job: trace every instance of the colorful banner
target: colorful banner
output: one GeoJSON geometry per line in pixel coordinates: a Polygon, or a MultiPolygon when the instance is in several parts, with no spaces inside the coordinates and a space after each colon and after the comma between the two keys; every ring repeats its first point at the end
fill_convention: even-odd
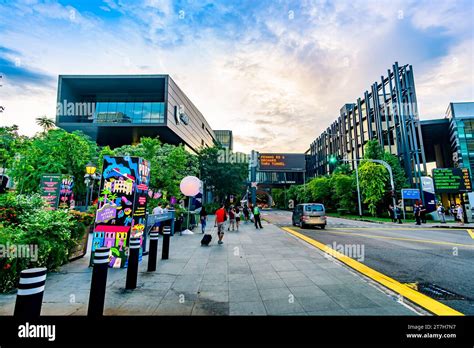
{"type": "Polygon", "coordinates": [[[144,223],[149,181],[149,162],[137,157],[118,157],[104,156],[103,171],[98,202],[92,246],[92,253],[91,260],[93,260],[93,253],[96,248],[103,246],[111,247],[111,253],[109,266],[115,268],[127,267],[128,243],[130,236],[143,236],[144,223]]]}
{"type": "Polygon", "coordinates": [[[54,210],[58,207],[59,195],[60,191],[61,179],[61,174],[44,174],[41,179],[40,188],[40,192],[41,196],[47,203],[49,209],[54,210]]]}
{"type": "Polygon", "coordinates": [[[73,209],[75,205],[74,198],[73,190],[74,184],[74,176],[70,175],[64,175],[62,178],[60,187],[59,202],[59,208],[64,209],[73,209]]]}

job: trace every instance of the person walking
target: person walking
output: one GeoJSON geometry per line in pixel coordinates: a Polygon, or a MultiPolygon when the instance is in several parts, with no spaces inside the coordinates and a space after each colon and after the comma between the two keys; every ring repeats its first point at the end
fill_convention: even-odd
{"type": "Polygon", "coordinates": [[[417,201],[417,203],[415,203],[414,212],[415,217],[416,221],[416,225],[421,225],[421,221],[420,210],[421,212],[420,206],[417,201]]]}
{"type": "Polygon", "coordinates": [[[200,214],[200,220],[202,233],[204,235],[207,222],[207,212],[204,206],[202,206],[202,208],[199,214],[200,214]]]}
{"type": "Polygon", "coordinates": [[[228,230],[229,232],[231,227],[232,227],[232,231],[236,230],[235,229],[235,220],[236,216],[234,207],[232,205],[229,209],[229,223],[228,230]]]}
{"type": "Polygon", "coordinates": [[[420,203],[420,214],[421,222],[426,224],[427,221],[426,216],[427,212],[427,208],[425,207],[423,203],[420,203]]]}
{"type": "Polygon", "coordinates": [[[388,208],[389,217],[391,218],[392,222],[396,222],[396,217],[394,207],[390,204],[388,208]]]}
{"type": "Polygon", "coordinates": [[[398,205],[395,206],[395,212],[397,221],[398,219],[398,224],[402,224],[402,203],[403,202],[399,201],[398,205]]]}
{"type": "MultiPolygon", "coordinates": [[[[154,215],[163,214],[164,211],[162,207],[162,203],[160,202],[157,207],[156,207],[152,210],[152,214],[154,215]]],[[[160,222],[155,222],[153,227],[152,230],[154,231],[158,231],[160,226],[160,222]]]]}
{"type": "Polygon", "coordinates": [[[464,212],[462,207],[463,206],[458,204],[456,207],[456,216],[459,223],[462,227],[464,224],[464,212]]]}
{"type": "Polygon", "coordinates": [[[437,213],[441,223],[446,223],[445,213],[445,209],[444,207],[440,202],[439,206],[438,204],[437,213]]]}
{"type": "Polygon", "coordinates": [[[224,224],[226,220],[227,216],[224,203],[222,203],[220,208],[215,212],[215,223],[214,227],[218,226],[217,227],[218,240],[218,244],[223,244],[222,240],[224,236],[224,224]]]}
{"type": "Polygon", "coordinates": [[[255,205],[254,210],[253,208],[254,222],[256,229],[261,228],[261,229],[263,228],[261,222],[261,214],[260,209],[258,205],[255,205]]]}
{"type": "Polygon", "coordinates": [[[250,211],[247,205],[248,204],[245,204],[243,210],[244,218],[246,223],[248,223],[249,219],[250,211]]]}
{"type": "Polygon", "coordinates": [[[236,228],[237,232],[239,230],[239,226],[241,218],[241,212],[239,207],[237,207],[239,206],[235,207],[235,214],[236,228]]]}

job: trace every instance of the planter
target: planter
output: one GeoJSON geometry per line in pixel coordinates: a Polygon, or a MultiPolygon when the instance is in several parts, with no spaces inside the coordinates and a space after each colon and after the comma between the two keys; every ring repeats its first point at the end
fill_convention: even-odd
{"type": "Polygon", "coordinates": [[[89,236],[90,227],[86,227],[88,228],[84,228],[83,238],[79,241],[78,241],[76,246],[72,248],[69,252],[69,261],[72,261],[81,258],[87,253],[87,249],[89,236]]]}

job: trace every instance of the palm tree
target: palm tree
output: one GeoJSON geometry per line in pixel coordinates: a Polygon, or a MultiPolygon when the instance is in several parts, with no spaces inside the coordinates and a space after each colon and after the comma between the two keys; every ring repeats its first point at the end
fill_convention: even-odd
{"type": "Polygon", "coordinates": [[[43,128],[43,132],[45,132],[55,127],[55,122],[51,119],[45,115],[37,118],[36,117],[36,122],[39,126],[43,128]]]}

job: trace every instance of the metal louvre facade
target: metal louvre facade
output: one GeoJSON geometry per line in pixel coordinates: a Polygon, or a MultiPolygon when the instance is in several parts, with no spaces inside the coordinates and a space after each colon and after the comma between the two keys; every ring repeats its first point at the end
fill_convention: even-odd
{"type": "Polygon", "coordinates": [[[374,83],[369,91],[365,91],[363,98],[358,98],[356,102],[351,104],[346,104],[341,108],[339,118],[326,129],[310,146],[309,152],[310,158],[307,169],[310,177],[327,174],[330,170],[329,156],[335,156],[340,159],[344,158],[350,160],[363,158],[364,152],[363,146],[370,140],[375,139],[383,146],[385,150],[395,155],[400,159],[410,183],[415,187],[420,187],[421,177],[426,171],[426,162],[424,154],[412,66],[406,65],[399,67],[397,61],[387,72],[387,77],[381,76],[380,81],[374,83]]]}

